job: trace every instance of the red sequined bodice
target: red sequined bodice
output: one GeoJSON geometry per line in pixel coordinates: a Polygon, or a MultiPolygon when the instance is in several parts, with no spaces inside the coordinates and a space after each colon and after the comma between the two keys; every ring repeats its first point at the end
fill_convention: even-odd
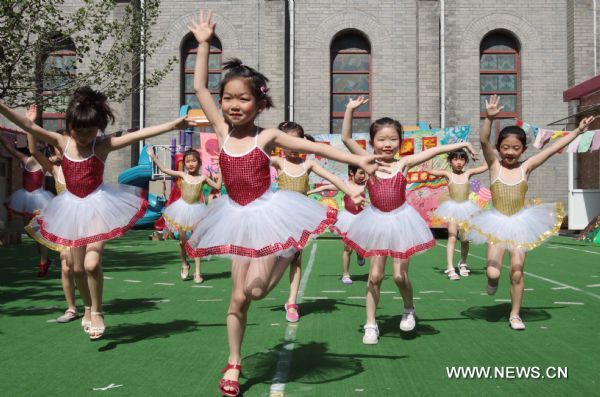
{"type": "Polygon", "coordinates": [[[98,157],[94,155],[82,161],[75,161],[69,158],[65,154],[62,161],[62,168],[66,187],[69,192],[81,198],[83,198],[98,188],[103,183],[104,163],[98,157]]]}
{"type": "Polygon", "coordinates": [[[34,171],[30,171],[24,168],[22,178],[23,187],[27,192],[32,192],[43,187],[44,183],[44,172],[40,169],[34,171]]]}
{"type": "MultiPolygon", "coordinates": [[[[356,215],[356,214],[360,213],[363,209],[363,208],[362,204],[356,205],[348,195],[344,194],[343,198],[345,210],[352,214],[356,215]]],[[[365,193],[361,194],[362,197],[365,197],[365,193]]]]}
{"type": "Polygon", "coordinates": [[[234,156],[227,153],[225,149],[222,149],[219,155],[219,164],[226,189],[229,196],[232,200],[241,205],[247,205],[261,196],[269,189],[271,183],[270,170],[270,159],[257,145],[245,155],[234,156]]]}
{"type": "Polygon", "coordinates": [[[371,204],[380,211],[389,212],[401,207],[406,202],[406,188],[407,180],[401,172],[397,172],[393,177],[387,178],[377,178],[379,177],[370,178],[367,182],[367,186],[370,197],[371,204]]]}

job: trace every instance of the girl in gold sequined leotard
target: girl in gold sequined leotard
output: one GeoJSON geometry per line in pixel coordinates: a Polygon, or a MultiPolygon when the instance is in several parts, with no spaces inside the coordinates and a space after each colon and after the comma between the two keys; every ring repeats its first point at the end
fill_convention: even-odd
{"type": "Polygon", "coordinates": [[[434,215],[448,223],[448,243],[446,249],[446,268],[444,272],[450,280],[459,280],[461,276],[465,277],[469,275],[467,260],[469,245],[466,232],[472,216],[479,211],[479,207],[469,199],[470,189],[469,179],[473,176],[487,171],[487,165],[480,166],[472,169],[465,169],[469,159],[466,152],[462,149],[448,153],[448,163],[451,170],[430,170],[429,174],[448,179],[449,198],[441,202],[434,215]],[[456,241],[459,236],[461,240],[461,259],[458,265],[459,274],[453,266],[456,241]]]}
{"type": "MultiPolygon", "coordinates": [[[[178,233],[182,263],[181,277],[183,281],[187,280],[190,268],[184,247],[187,240],[187,232],[195,230],[207,211],[202,192],[204,183],[217,190],[221,188],[220,173],[216,182],[201,173],[201,161],[198,151],[191,149],[184,152],[183,163],[184,172],[173,170],[162,165],[154,153],[153,148],[149,147],[148,153],[158,168],[166,174],[178,178],[177,182],[181,192],[181,198],[167,206],[163,213],[163,217],[170,231],[178,233]]],[[[195,258],[195,266],[194,280],[197,284],[204,282],[201,275],[200,258],[195,258]]]]}
{"type": "MultiPolygon", "coordinates": [[[[360,195],[359,189],[355,189],[348,186],[338,177],[321,167],[316,161],[310,160],[305,160],[299,153],[291,151],[285,151],[285,157],[272,156],[272,164],[278,172],[278,188],[282,190],[292,191],[306,196],[310,189],[309,184],[309,174],[313,172],[323,178],[331,182],[339,189],[358,200],[360,195]]],[[[294,257],[290,265],[290,293],[284,307],[286,314],[286,320],[290,322],[297,322],[299,319],[298,307],[296,301],[301,278],[301,269],[302,251],[299,251],[294,257]]],[[[279,129],[287,133],[296,137],[304,138],[304,131],[300,124],[293,122],[284,122],[279,125],[279,129]]]]}
{"type": "Polygon", "coordinates": [[[529,203],[525,201],[528,185],[527,179],[535,169],[575,139],[580,133],[584,132],[596,118],[592,116],[582,120],[577,129],[529,158],[521,163],[519,160],[526,148],[527,138],[525,131],[517,126],[507,126],[500,131],[495,148],[490,142],[492,122],[501,109],[499,96],[494,95],[486,103],[487,116],[484,122],[480,137],[485,158],[490,170],[492,201],[493,209],[479,213],[472,218],[469,236],[474,243],[488,243],[487,262],[487,294],[494,295],[497,290],[504,253],[508,250],[510,257],[510,291],[512,304],[508,324],[515,330],[524,330],[525,326],[519,314],[524,290],[524,268],[526,252],[534,248],[559,231],[564,215],[562,203],[541,204],[535,201],[529,203]],[[496,149],[500,158],[496,157],[496,149]]]}

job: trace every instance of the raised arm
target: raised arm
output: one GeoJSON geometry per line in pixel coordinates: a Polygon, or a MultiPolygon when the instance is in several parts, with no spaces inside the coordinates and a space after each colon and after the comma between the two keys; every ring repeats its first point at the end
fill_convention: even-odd
{"type": "Polygon", "coordinates": [[[220,191],[222,187],[222,174],[220,170],[219,170],[216,176],[216,179],[213,180],[212,175],[207,177],[206,180],[206,184],[210,186],[212,188],[220,191]]]}
{"type": "Polygon", "coordinates": [[[489,102],[487,99],[485,102],[487,115],[484,121],[483,126],[480,132],[480,141],[485,161],[490,169],[493,165],[498,162],[493,144],[490,141],[491,130],[493,121],[503,108],[500,104],[500,97],[496,95],[491,95],[489,102]]]}
{"type": "Polygon", "coordinates": [[[438,155],[460,149],[466,149],[470,153],[472,158],[475,160],[477,159],[477,155],[472,146],[469,142],[459,142],[459,143],[444,145],[428,149],[417,154],[406,157],[400,160],[404,163],[402,165],[405,169],[410,168],[425,162],[438,155]]]}
{"type": "Polygon", "coordinates": [[[14,143],[13,144],[6,142],[5,138],[0,134],[0,143],[13,157],[17,158],[20,162],[25,163],[27,160],[28,156],[16,150],[14,143]]]}
{"type": "Polygon", "coordinates": [[[467,170],[469,179],[471,176],[481,174],[487,171],[488,171],[489,167],[488,167],[487,163],[477,167],[467,170]]]}
{"type": "Polygon", "coordinates": [[[38,139],[46,142],[62,150],[66,144],[67,138],[58,133],[46,130],[34,123],[26,117],[9,108],[9,107],[0,100],[0,113],[15,124],[38,139]]]}
{"type": "Polygon", "coordinates": [[[130,145],[141,140],[153,137],[169,131],[188,128],[189,126],[186,120],[186,116],[179,117],[173,121],[154,126],[149,127],[117,137],[112,136],[108,139],[104,140],[98,150],[104,150],[106,155],[111,151],[117,150],[130,145]]]}
{"type": "Polygon", "coordinates": [[[152,146],[151,146],[147,148],[147,152],[149,156],[159,169],[166,174],[171,176],[180,178],[184,178],[185,174],[184,172],[178,171],[173,170],[163,165],[155,154],[152,146]]]}
{"type": "Polygon", "coordinates": [[[208,89],[208,63],[210,47],[210,40],[214,33],[216,22],[211,22],[212,12],[209,10],[206,19],[204,17],[204,11],[200,12],[199,22],[192,20],[191,24],[187,27],[194,35],[198,43],[197,54],[194,75],[194,89],[201,107],[216,133],[220,143],[227,135],[229,128],[213,99],[212,95],[208,89]]]}
{"type": "Polygon", "coordinates": [[[271,156],[271,163],[274,168],[279,171],[282,167],[281,161],[281,157],[277,156],[271,156]]]}
{"type": "Polygon", "coordinates": [[[589,116],[581,121],[577,128],[569,134],[559,139],[554,143],[545,149],[526,160],[523,165],[528,173],[540,166],[552,156],[572,142],[580,134],[588,130],[590,124],[596,120],[596,116],[589,116]]]}
{"type": "Polygon", "coordinates": [[[351,153],[359,155],[367,155],[368,153],[365,149],[360,146],[357,142],[352,139],[352,124],[353,114],[356,109],[363,104],[367,103],[369,101],[362,96],[355,99],[350,99],[347,105],[342,125],[342,133],[341,135],[342,141],[351,153]]]}
{"type": "Polygon", "coordinates": [[[41,165],[45,172],[49,172],[49,173],[53,174],[54,166],[50,160],[42,153],[36,149],[37,143],[35,139],[31,134],[27,134],[28,147],[34,159],[41,165]]]}
{"type": "Polygon", "coordinates": [[[327,184],[318,187],[307,192],[307,195],[318,193],[325,191],[337,191],[339,190],[335,185],[331,184],[327,184]]]}
{"type": "Polygon", "coordinates": [[[352,197],[357,199],[357,204],[365,200],[363,199],[365,198],[359,199],[363,190],[359,188],[354,189],[342,181],[342,179],[320,166],[317,162],[313,161],[308,161],[309,168],[308,169],[316,173],[316,174],[329,181],[339,190],[352,197]]]}
{"type": "MultiPolygon", "coordinates": [[[[369,174],[374,174],[379,168],[378,160],[384,157],[383,155],[368,155],[360,156],[340,151],[329,145],[324,144],[314,143],[308,140],[291,136],[277,129],[269,129],[267,133],[269,139],[277,146],[287,149],[303,153],[312,153],[336,161],[354,165],[365,170],[369,174]]],[[[388,172],[390,170],[382,169],[383,172],[388,172]]]]}
{"type": "Polygon", "coordinates": [[[430,169],[432,170],[427,170],[427,173],[434,176],[438,177],[442,177],[449,178],[449,174],[448,171],[444,170],[430,169]]]}

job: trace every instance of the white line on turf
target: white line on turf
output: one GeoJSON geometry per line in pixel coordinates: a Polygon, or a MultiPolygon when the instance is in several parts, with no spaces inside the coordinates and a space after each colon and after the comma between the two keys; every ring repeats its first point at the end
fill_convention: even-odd
{"type": "MultiPolygon", "coordinates": [[[[525,272],[525,275],[536,278],[540,279],[547,282],[577,291],[593,297],[600,300],[600,295],[595,294],[578,288],[573,286],[568,285],[557,281],[528,272],[525,272]]],[[[469,253],[469,255],[482,260],[486,261],[486,258],[473,254],[469,253]]],[[[441,243],[436,243],[441,246],[445,247],[447,246],[441,243]]],[[[455,251],[460,252],[457,248],[455,251]]]]}
{"type": "MultiPolygon", "coordinates": [[[[286,342],[280,351],[275,373],[272,380],[272,384],[270,388],[270,396],[284,397],[285,392],[285,387],[288,380],[292,359],[292,352],[294,348],[297,330],[298,329],[297,324],[292,323],[288,323],[285,332],[284,338],[286,342]]],[[[312,247],[308,263],[301,280],[297,298],[297,303],[301,303],[305,299],[304,294],[305,289],[314,264],[315,256],[317,249],[317,243],[315,242],[312,247]]]]}
{"type": "Polygon", "coordinates": [[[303,297],[303,299],[308,300],[319,300],[330,299],[326,296],[305,296],[307,297],[303,297]]]}
{"type": "Polygon", "coordinates": [[[341,290],[324,290],[320,292],[324,293],[344,293],[347,291],[341,290]]]}
{"type": "Polygon", "coordinates": [[[495,302],[511,302],[511,299],[494,299],[495,302]]]}
{"type": "Polygon", "coordinates": [[[108,280],[112,280],[113,278],[108,276],[104,276],[104,279],[108,280]]]}
{"type": "Polygon", "coordinates": [[[600,255],[600,252],[591,251],[587,250],[574,248],[570,247],[560,246],[550,244],[551,249],[552,248],[559,249],[567,249],[576,251],[580,252],[584,252],[597,255],[600,255]]]}
{"type": "Polygon", "coordinates": [[[172,283],[157,282],[153,284],[157,285],[173,286],[176,284],[172,283]]]}
{"type": "Polygon", "coordinates": [[[426,291],[420,291],[418,292],[422,294],[439,293],[444,293],[444,291],[430,290],[426,291]]]}
{"type": "Polygon", "coordinates": [[[118,384],[111,383],[111,384],[105,387],[100,387],[91,389],[94,391],[106,391],[110,389],[121,387],[124,385],[118,384]]]}
{"type": "Polygon", "coordinates": [[[465,299],[453,299],[447,298],[443,298],[439,300],[442,301],[465,301],[465,299]]]}
{"type": "Polygon", "coordinates": [[[170,302],[170,299],[163,299],[161,300],[148,300],[142,301],[145,303],[166,303],[170,302]]]}
{"type": "Polygon", "coordinates": [[[592,285],[588,285],[585,287],[591,288],[600,287],[600,284],[590,284],[592,285]]]}
{"type": "Polygon", "coordinates": [[[348,299],[355,299],[364,300],[367,298],[364,296],[349,296],[348,299]]]}
{"type": "Polygon", "coordinates": [[[554,290],[558,290],[573,289],[572,287],[566,286],[562,286],[558,287],[553,287],[550,289],[554,290]]]}
{"type": "Polygon", "coordinates": [[[213,286],[209,285],[193,285],[190,287],[195,288],[213,288],[213,286]]]}
{"type": "Polygon", "coordinates": [[[561,301],[557,301],[553,303],[555,304],[572,305],[584,305],[584,303],[582,302],[571,302],[567,301],[563,302],[561,301]]]}
{"type": "Polygon", "coordinates": [[[223,301],[223,299],[197,299],[198,302],[219,302],[223,301]]]}
{"type": "Polygon", "coordinates": [[[124,282],[135,283],[140,283],[143,281],[137,280],[123,280],[124,282]]]}

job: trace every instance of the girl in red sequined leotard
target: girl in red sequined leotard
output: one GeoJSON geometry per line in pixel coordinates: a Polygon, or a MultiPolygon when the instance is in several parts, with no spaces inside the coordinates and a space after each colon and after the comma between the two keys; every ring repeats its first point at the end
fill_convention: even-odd
{"type": "MultiPolygon", "coordinates": [[[[404,311],[400,325],[400,329],[405,332],[412,331],[416,325],[412,288],[408,275],[409,259],[413,254],[424,251],[434,246],[435,241],[426,223],[414,208],[406,202],[406,174],[409,169],[430,159],[439,154],[463,148],[474,154],[472,147],[466,142],[435,147],[413,155],[402,157],[398,162],[394,157],[399,151],[403,131],[400,122],[389,118],[382,118],[374,122],[370,128],[370,140],[375,154],[383,154],[391,175],[377,174],[368,180],[367,184],[371,205],[361,212],[352,223],[343,240],[345,244],[356,250],[360,255],[371,258],[366,300],[366,324],[364,328],[363,344],[378,344],[378,329],[375,316],[387,257],[392,257],[393,277],[403,298],[404,311]]],[[[353,140],[351,131],[353,111],[368,101],[361,96],[355,100],[350,100],[347,106],[342,127],[342,140],[351,152],[357,154],[367,154],[366,150],[353,140]]]]}
{"type": "Polygon", "coordinates": [[[288,135],[277,129],[260,129],[254,123],[258,114],[272,105],[267,86],[267,79],[260,73],[236,60],[227,63],[223,66],[227,72],[220,84],[221,113],[216,105],[207,87],[209,42],[214,30],[210,12],[206,20],[201,12],[199,24],[193,21],[190,28],[199,44],[196,61],[194,88],[200,103],[217,136],[220,148],[219,162],[227,194],[211,203],[201,226],[194,231],[186,247],[191,256],[219,255],[233,255],[231,275],[233,287],[227,319],[228,336],[230,351],[229,359],[218,387],[224,395],[235,396],[240,392],[238,379],[241,368],[241,344],[246,326],[247,314],[251,301],[263,298],[277,284],[294,253],[306,245],[311,235],[320,233],[336,221],[336,211],[322,206],[315,201],[295,192],[279,190],[273,193],[270,188],[270,152],[276,147],[301,152],[310,152],[338,161],[355,164],[371,173],[378,168],[374,156],[361,157],[341,152],[327,145],[321,145],[288,135]]]}
{"type": "MultiPolygon", "coordinates": [[[[46,207],[50,202],[54,196],[49,192],[44,189],[44,181],[45,173],[38,161],[33,157],[16,150],[14,144],[10,144],[3,139],[0,134],[0,144],[15,158],[20,162],[23,168],[22,181],[23,187],[14,192],[4,203],[5,206],[11,214],[24,218],[27,223],[34,216],[36,212],[46,207]]],[[[38,266],[38,270],[37,277],[46,277],[51,262],[48,256],[48,250],[44,245],[39,245],[40,259],[38,266]]],[[[31,107],[27,111],[27,118],[35,121],[37,108],[31,107]]]]}
{"type": "Polygon", "coordinates": [[[148,128],[118,137],[113,136],[97,141],[96,137],[99,131],[104,131],[114,117],[104,95],[86,86],[77,90],[73,95],[66,112],[66,119],[70,137],[46,130],[19,114],[0,102],[0,113],[36,138],[57,147],[63,155],[62,168],[67,190],[52,200],[36,219],[43,237],[55,245],[71,249],[75,274],[86,309],[82,323],[91,340],[100,338],[105,330],[102,309],[103,274],[101,266],[104,241],[121,235],[131,228],[144,213],[147,206],[144,192],[140,189],[123,185],[114,186],[103,184],[104,162],[111,151],[126,147],[138,141],[187,125],[183,117],[172,122],[148,128]]]}

